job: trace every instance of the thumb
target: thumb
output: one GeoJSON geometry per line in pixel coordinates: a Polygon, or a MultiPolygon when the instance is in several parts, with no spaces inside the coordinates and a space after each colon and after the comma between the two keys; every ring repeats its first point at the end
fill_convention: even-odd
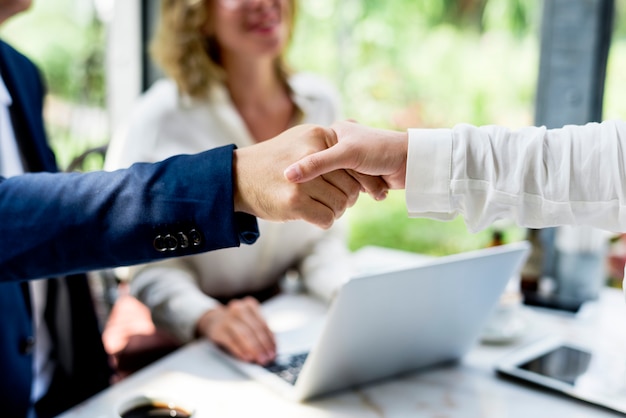
{"type": "Polygon", "coordinates": [[[347,166],[348,157],[341,151],[341,147],[336,145],[326,149],[309,155],[296,162],[285,169],[284,175],[287,180],[293,183],[302,183],[313,179],[319,176],[333,171],[338,169],[351,168],[347,166]]]}

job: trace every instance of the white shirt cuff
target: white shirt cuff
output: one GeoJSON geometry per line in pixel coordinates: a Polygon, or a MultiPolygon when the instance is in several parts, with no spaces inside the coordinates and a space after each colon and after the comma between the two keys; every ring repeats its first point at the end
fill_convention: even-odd
{"type": "Polygon", "coordinates": [[[447,214],[452,212],[450,193],[451,160],[452,156],[452,129],[408,129],[409,144],[408,148],[406,178],[406,202],[409,216],[419,216],[436,213],[447,214]]]}

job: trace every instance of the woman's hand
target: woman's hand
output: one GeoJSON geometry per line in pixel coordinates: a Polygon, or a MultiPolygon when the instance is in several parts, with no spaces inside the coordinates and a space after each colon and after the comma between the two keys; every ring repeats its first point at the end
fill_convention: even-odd
{"type": "Polygon", "coordinates": [[[265,365],[275,359],[276,353],[276,345],[273,333],[262,316],[259,303],[252,296],[247,298],[232,300],[226,305],[218,307],[205,313],[198,322],[197,328],[199,333],[228,351],[236,357],[244,361],[265,365]]]}

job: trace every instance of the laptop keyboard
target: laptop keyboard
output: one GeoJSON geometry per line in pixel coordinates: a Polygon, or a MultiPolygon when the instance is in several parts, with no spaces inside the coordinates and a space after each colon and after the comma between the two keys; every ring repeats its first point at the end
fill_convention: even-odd
{"type": "Polygon", "coordinates": [[[263,368],[275,374],[292,385],[294,385],[305,361],[307,357],[308,353],[303,353],[299,354],[278,355],[274,361],[263,368]]]}

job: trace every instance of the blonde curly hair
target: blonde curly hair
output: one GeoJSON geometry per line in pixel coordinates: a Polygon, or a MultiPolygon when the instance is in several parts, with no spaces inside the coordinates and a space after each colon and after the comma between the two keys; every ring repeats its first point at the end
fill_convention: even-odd
{"type": "MultiPolygon", "coordinates": [[[[209,11],[206,5],[207,0],[162,0],[159,26],[150,47],[150,52],[153,60],[163,69],[165,73],[175,81],[181,93],[194,97],[201,97],[206,95],[212,84],[225,81],[225,74],[220,62],[220,56],[219,47],[213,37],[205,35],[202,30],[210,16],[209,11]]],[[[282,52],[275,61],[275,67],[279,78],[285,83],[290,72],[282,52]]],[[[294,28],[296,0],[287,0],[289,4],[289,10],[287,18],[289,35],[290,39],[294,28]]]]}

